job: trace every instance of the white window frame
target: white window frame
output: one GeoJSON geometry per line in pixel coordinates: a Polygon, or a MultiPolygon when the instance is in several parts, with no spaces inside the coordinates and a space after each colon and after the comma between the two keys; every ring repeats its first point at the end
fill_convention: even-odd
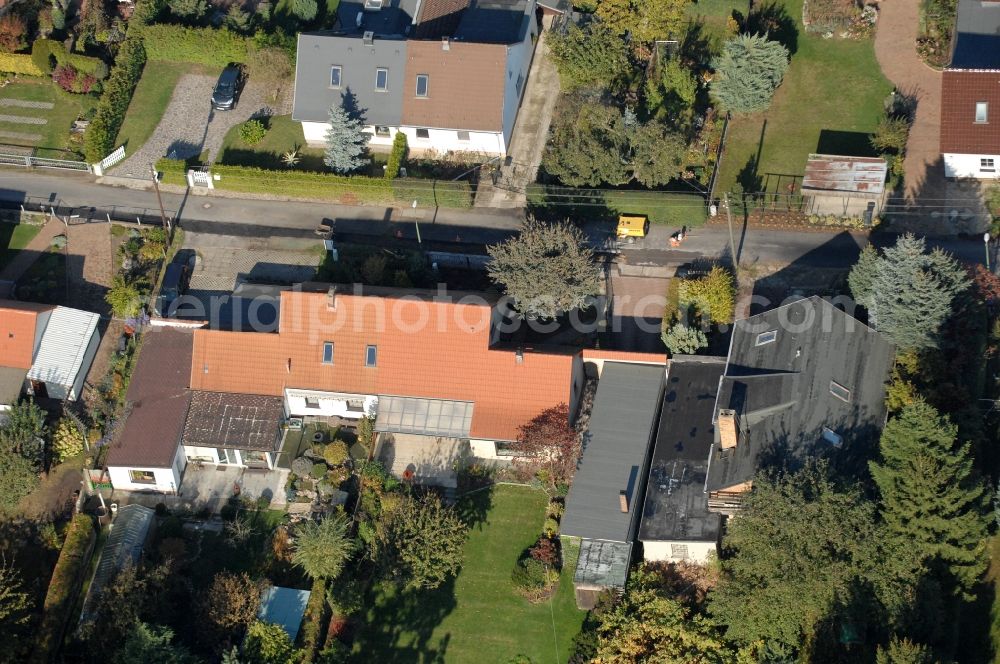
{"type": "Polygon", "coordinates": [[[331,341],[323,342],[322,359],[322,363],[326,365],[330,365],[334,364],[335,343],[331,341]]]}
{"type": "Polygon", "coordinates": [[[342,65],[331,65],[330,80],[330,89],[341,89],[342,85],[342,65]],[[337,82],[335,85],[333,82],[333,77],[335,71],[337,75],[337,82]]]}
{"type": "Polygon", "coordinates": [[[769,331],[762,332],[757,335],[755,342],[755,346],[759,346],[766,345],[772,343],[776,341],[777,334],[777,330],[767,330],[769,331]]]}
{"type": "Polygon", "coordinates": [[[980,159],[980,172],[996,172],[995,159],[991,157],[988,158],[984,157],[980,159]]]}
{"type": "Polygon", "coordinates": [[[155,484],[156,480],[155,471],[139,469],[129,469],[129,477],[131,482],[137,484],[155,484]],[[148,479],[137,477],[141,475],[149,475],[148,479]]]}
{"type": "Polygon", "coordinates": [[[416,74],[415,94],[417,98],[429,98],[429,75],[425,74],[416,74]],[[423,95],[420,91],[421,83],[421,79],[423,79],[424,87],[423,95]]]}
{"type": "Polygon", "coordinates": [[[985,101],[977,101],[975,105],[975,123],[980,124],[988,123],[989,104],[985,101]]]}
{"type": "Polygon", "coordinates": [[[836,381],[831,380],[829,389],[831,395],[838,399],[847,403],[851,403],[851,390],[836,381]]]}
{"type": "Polygon", "coordinates": [[[304,397],[305,408],[310,409],[321,409],[320,399],[317,397],[304,397]]]}
{"type": "Polygon", "coordinates": [[[365,367],[377,367],[377,345],[373,344],[366,345],[365,358],[365,367]]]}
{"type": "Polygon", "coordinates": [[[415,131],[415,135],[417,139],[425,140],[429,140],[430,136],[429,135],[429,129],[425,128],[416,128],[415,131]],[[421,136],[422,131],[425,135],[421,136]]]}
{"type": "Polygon", "coordinates": [[[389,71],[388,68],[382,67],[376,68],[375,87],[375,92],[388,92],[388,75],[389,71]],[[379,87],[379,82],[380,74],[384,74],[384,85],[381,87],[379,87]]]}

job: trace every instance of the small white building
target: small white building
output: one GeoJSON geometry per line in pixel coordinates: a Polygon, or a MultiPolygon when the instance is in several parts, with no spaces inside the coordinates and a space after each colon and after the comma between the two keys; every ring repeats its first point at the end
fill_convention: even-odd
{"type": "Polygon", "coordinates": [[[17,401],[22,390],[37,397],[73,401],[80,397],[84,382],[100,343],[99,314],[66,307],[4,300],[0,302],[0,381],[0,399],[5,407],[17,401]]]}
{"type": "Polygon", "coordinates": [[[411,153],[463,152],[502,155],[507,152],[538,36],[534,0],[491,0],[482,2],[465,0],[395,0],[390,3],[341,2],[338,10],[339,24],[337,31],[298,35],[296,74],[292,118],[302,123],[305,140],[311,146],[325,145],[330,105],[337,104],[362,119],[371,147],[389,149],[398,133],[405,133],[411,153]]]}

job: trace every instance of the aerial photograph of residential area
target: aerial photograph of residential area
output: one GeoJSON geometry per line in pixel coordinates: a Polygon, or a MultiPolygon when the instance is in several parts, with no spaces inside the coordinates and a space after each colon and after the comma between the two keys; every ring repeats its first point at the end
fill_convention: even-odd
{"type": "Polygon", "coordinates": [[[0,664],[1000,664],[1000,0],[0,0],[0,664]]]}

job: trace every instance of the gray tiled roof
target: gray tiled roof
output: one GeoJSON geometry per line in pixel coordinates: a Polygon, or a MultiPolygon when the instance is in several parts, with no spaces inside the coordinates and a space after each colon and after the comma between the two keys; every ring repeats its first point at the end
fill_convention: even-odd
{"type": "Polygon", "coordinates": [[[629,543],[634,537],[636,504],[641,500],[649,446],[656,425],[665,372],[664,366],[655,366],[608,362],[602,370],[587,431],[584,435],[583,456],[566,500],[566,510],[561,525],[561,533],[568,536],[629,543]],[[624,489],[627,493],[629,511],[621,512],[619,494],[624,489]]]}
{"type": "Polygon", "coordinates": [[[737,411],[741,438],[735,448],[721,451],[716,427],[707,484],[708,491],[724,490],[752,479],[761,466],[764,455],[779,454],[787,464],[830,449],[832,444],[823,438],[825,428],[842,437],[845,455],[873,443],[885,421],[884,390],[893,355],[893,346],[881,335],[821,298],[812,296],[738,322],[734,329],[727,369],[719,390],[717,408],[737,411]],[[831,393],[832,381],[850,391],[848,402],[831,393]],[[758,344],[758,334],[775,330],[774,341],[758,344]]]}
{"type": "Polygon", "coordinates": [[[355,110],[366,125],[397,126],[401,123],[403,88],[406,59],[406,43],[405,39],[376,37],[371,44],[365,44],[361,34],[340,35],[325,33],[301,33],[298,40],[295,88],[292,116],[296,121],[327,122],[331,105],[345,103],[349,110],[355,110]],[[375,91],[376,71],[380,67],[388,70],[387,91],[375,91]],[[331,88],[331,67],[335,65],[341,67],[341,88],[331,88]]]}
{"type": "Polygon", "coordinates": [[[284,413],[282,397],[200,391],[192,391],[190,405],[183,433],[183,444],[189,446],[212,447],[266,451],[277,451],[280,441],[280,428],[284,413]]]}

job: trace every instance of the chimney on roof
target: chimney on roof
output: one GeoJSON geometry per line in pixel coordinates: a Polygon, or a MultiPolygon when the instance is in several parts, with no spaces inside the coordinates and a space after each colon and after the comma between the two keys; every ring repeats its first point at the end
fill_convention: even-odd
{"type": "Polygon", "coordinates": [[[443,52],[444,51],[449,51],[450,49],[450,38],[447,36],[443,36],[441,42],[443,52]]]}
{"type": "Polygon", "coordinates": [[[374,32],[369,30],[363,33],[363,43],[367,45],[373,44],[374,36],[374,32]]]}
{"type": "Polygon", "coordinates": [[[331,285],[328,289],[327,294],[327,302],[328,308],[332,310],[336,310],[337,299],[336,286],[331,285]]]}
{"type": "Polygon", "coordinates": [[[523,364],[524,359],[524,355],[523,348],[518,347],[515,352],[515,360],[518,365],[523,364]]]}
{"type": "Polygon", "coordinates": [[[620,512],[627,513],[629,510],[629,505],[628,498],[626,490],[620,490],[619,495],[620,512]]]}
{"type": "Polygon", "coordinates": [[[736,448],[738,441],[738,424],[736,411],[731,409],[720,409],[718,417],[718,423],[720,435],[720,443],[722,449],[727,449],[736,448]]]}

